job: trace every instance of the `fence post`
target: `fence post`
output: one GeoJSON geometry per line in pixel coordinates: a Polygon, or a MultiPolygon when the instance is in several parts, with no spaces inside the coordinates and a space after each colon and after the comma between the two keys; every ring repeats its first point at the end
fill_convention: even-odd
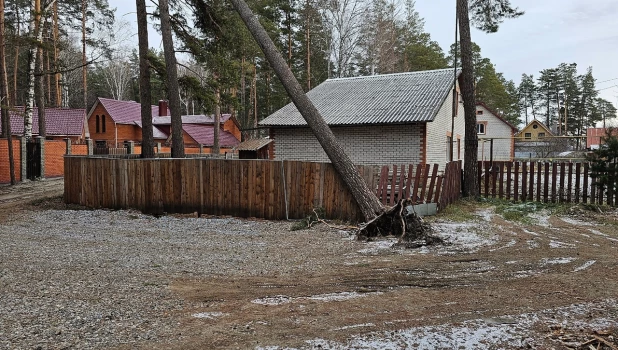
{"type": "Polygon", "coordinates": [[[127,154],[134,154],[135,152],[135,142],[133,141],[127,141],[126,146],[127,150],[127,154]]]}
{"type": "Polygon", "coordinates": [[[37,136],[36,138],[35,136],[35,142],[39,144],[40,148],[40,179],[44,179],[45,177],[45,138],[41,136],[37,136]]]}
{"type": "Polygon", "coordinates": [[[25,136],[24,136],[20,138],[20,181],[24,181],[26,179],[27,175],[27,140],[25,136]]]}
{"type": "Polygon", "coordinates": [[[161,153],[161,143],[159,142],[157,142],[156,145],[157,154],[161,153]]]}
{"type": "Polygon", "coordinates": [[[67,155],[71,155],[72,153],[72,148],[71,139],[69,138],[65,138],[66,148],[65,154],[67,155]]]}
{"type": "Polygon", "coordinates": [[[204,147],[203,144],[200,144],[199,147],[199,154],[203,154],[204,147]]]}
{"type": "Polygon", "coordinates": [[[86,138],[87,151],[87,155],[93,155],[93,140],[90,138],[86,138]]]}

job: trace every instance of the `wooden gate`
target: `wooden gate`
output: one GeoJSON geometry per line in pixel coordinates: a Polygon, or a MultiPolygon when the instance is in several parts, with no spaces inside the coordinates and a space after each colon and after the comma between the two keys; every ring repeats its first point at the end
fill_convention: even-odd
{"type": "Polygon", "coordinates": [[[30,180],[34,180],[41,177],[41,144],[36,142],[31,141],[26,143],[26,178],[30,180]]]}

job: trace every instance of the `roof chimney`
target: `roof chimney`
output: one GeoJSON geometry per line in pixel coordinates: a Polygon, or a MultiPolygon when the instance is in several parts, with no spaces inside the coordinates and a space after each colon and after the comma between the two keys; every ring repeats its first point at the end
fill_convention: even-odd
{"type": "Polygon", "coordinates": [[[168,104],[166,100],[159,100],[159,103],[158,108],[159,106],[159,111],[158,116],[160,117],[164,116],[168,116],[168,104]]]}

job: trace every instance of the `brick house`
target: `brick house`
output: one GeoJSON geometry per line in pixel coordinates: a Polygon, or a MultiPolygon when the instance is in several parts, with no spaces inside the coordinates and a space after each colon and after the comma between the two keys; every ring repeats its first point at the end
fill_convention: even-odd
{"type": "MultiPolygon", "coordinates": [[[[119,147],[126,141],[141,142],[142,134],[141,111],[141,104],[133,101],[121,101],[103,98],[98,98],[88,115],[88,125],[90,132],[90,137],[98,144],[119,147]]],[[[183,139],[186,147],[212,146],[214,142],[214,116],[190,115],[182,116],[183,130],[183,139]]],[[[171,119],[169,109],[166,101],[160,101],[159,106],[151,106],[153,119],[153,136],[155,141],[164,144],[169,144],[171,132],[171,119]]],[[[241,135],[239,125],[235,118],[227,113],[221,116],[220,144],[221,151],[225,152],[240,143],[241,135]]]]}
{"type": "MultiPolygon", "coordinates": [[[[46,140],[61,140],[67,138],[71,139],[71,142],[76,143],[82,141],[85,135],[84,125],[85,127],[85,109],[53,108],[45,108],[46,134],[46,140]]],[[[24,134],[24,107],[21,106],[10,109],[11,134],[19,137],[24,134]]],[[[33,136],[38,136],[39,127],[38,108],[34,106],[33,113],[33,136]]],[[[2,127],[0,124],[0,132],[2,127]]]]}
{"type": "Polygon", "coordinates": [[[513,161],[515,149],[514,135],[517,133],[518,129],[506,120],[498,113],[482,102],[478,102],[476,107],[477,133],[479,139],[478,154],[478,160],[513,161]]]}
{"type": "MultiPolygon", "coordinates": [[[[436,163],[443,167],[448,161],[452,151],[454,160],[463,159],[464,134],[464,111],[458,94],[455,119],[453,116],[453,69],[438,70],[347,78],[329,79],[313,89],[307,95],[332,129],[337,139],[355,164],[366,165],[436,163]]],[[[321,146],[294,105],[290,103],[261,121],[260,125],[270,127],[270,135],[273,140],[271,158],[278,160],[284,159],[323,162],[329,161],[321,146]]],[[[456,87],[459,92],[459,82],[456,87]]]]}

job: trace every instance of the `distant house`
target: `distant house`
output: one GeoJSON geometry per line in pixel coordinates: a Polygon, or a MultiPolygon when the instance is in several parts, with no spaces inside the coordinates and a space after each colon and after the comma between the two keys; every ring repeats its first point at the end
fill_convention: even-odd
{"type": "Polygon", "coordinates": [[[514,155],[514,140],[513,136],[517,133],[517,128],[507,121],[499,114],[483,103],[479,102],[476,107],[477,133],[479,139],[478,156],[478,160],[512,161],[514,155]]]}
{"type": "MultiPolygon", "coordinates": [[[[587,144],[586,148],[590,150],[594,150],[599,148],[602,143],[603,145],[603,138],[607,136],[609,129],[605,128],[588,128],[586,133],[587,137],[587,144]]],[[[618,129],[612,129],[612,135],[618,135],[618,129]]]]}
{"type": "MultiPolygon", "coordinates": [[[[46,134],[46,139],[51,140],[59,140],[69,138],[73,142],[78,142],[84,139],[85,133],[84,127],[85,125],[85,109],[55,108],[45,108],[46,134]]],[[[24,107],[22,106],[10,109],[11,134],[17,136],[22,136],[24,132],[24,107]]],[[[33,108],[33,136],[39,136],[39,128],[38,107],[33,108]]],[[[0,124],[0,132],[2,127],[0,124]]]]}
{"type": "MultiPolygon", "coordinates": [[[[456,117],[453,119],[453,69],[436,70],[327,80],[306,94],[311,100],[333,131],[337,139],[354,163],[364,165],[437,163],[442,166],[448,162],[452,151],[454,160],[463,159],[464,125],[463,108],[457,103],[456,117]],[[454,133],[450,131],[454,121],[454,133]]],[[[327,156],[295,106],[290,103],[261,121],[260,125],[270,127],[270,135],[273,140],[272,157],[276,160],[296,160],[328,162],[327,156]]]]}
{"type": "Polygon", "coordinates": [[[550,129],[537,119],[533,119],[530,123],[523,128],[520,132],[515,135],[515,158],[541,158],[556,157],[563,152],[569,151],[568,143],[563,139],[555,138],[550,129]]]}
{"type": "MultiPolygon", "coordinates": [[[[88,115],[88,125],[90,132],[90,137],[99,145],[107,145],[120,148],[125,141],[141,142],[142,138],[141,104],[133,101],[121,101],[103,98],[98,98],[88,115]]],[[[200,146],[211,147],[214,143],[214,116],[190,115],[182,116],[183,132],[183,139],[186,147],[196,147],[200,146]]],[[[160,101],[159,106],[151,106],[153,119],[153,136],[156,142],[169,143],[171,132],[171,119],[169,109],[166,101],[160,101]]],[[[219,144],[223,151],[230,149],[240,143],[241,135],[239,125],[235,118],[228,114],[223,114],[220,119],[221,124],[219,144]]]]}

